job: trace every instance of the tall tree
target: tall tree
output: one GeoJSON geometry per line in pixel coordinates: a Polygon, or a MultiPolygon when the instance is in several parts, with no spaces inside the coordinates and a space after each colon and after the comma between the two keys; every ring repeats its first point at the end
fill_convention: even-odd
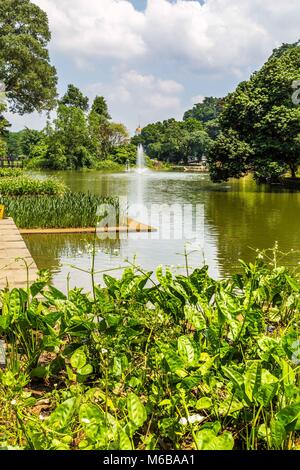
{"type": "Polygon", "coordinates": [[[143,143],[148,156],[152,158],[164,161],[178,163],[182,161],[186,164],[191,157],[201,159],[207,152],[211,144],[211,140],[202,123],[195,119],[191,118],[184,121],[178,121],[171,119],[146,126],[142,131],[141,135],[133,138],[132,142],[136,144],[143,143]]]}
{"type": "Polygon", "coordinates": [[[300,47],[294,44],[289,46],[285,45],[275,51],[260,71],[253,74],[249,81],[243,82],[239,85],[234,93],[228,95],[222,112],[219,118],[222,133],[211,150],[209,158],[211,173],[214,180],[219,181],[226,180],[230,177],[241,176],[252,171],[258,181],[275,181],[290,168],[291,176],[296,177],[297,168],[300,163],[300,107],[294,104],[292,98],[294,81],[299,80],[300,72],[300,47]],[[225,138],[228,152],[226,159],[225,149],[220,153],[221,145],[225,138]],[[241,152],[243,146],[248,149],[242,159],[241,152]]]}
{"type": "Polygon", "coordinates": [[[92,112],[93,112],[102,117],[109,120],[111,119],[111,117],[109,113],[107,104],[105,98],[102,96],[96,96],[93,102],[92,107],[92,112]]]}
{"type": "Polygon", "coordinates": [[[57,117],[54,123],[54,131],[50,131],[49,142],[49,147],[50,151],[49,155],[50,159],[59,156],[60,161],[63,154],[65,160],[64,167],[78,169],[84,167],[90,167],[92,164],[92,157],[90,152],[91,142],[87,126],[86,117],[82,109],[72,106],[70,107],[60,104],[57,113],[57,117]]]}
{"type": "Polygon", "coordinates": [[[1,0],[0,5],[0,79],[5,85],[10,110],[20,114],[29,113],[35,110],[42,111],[51,109],[55,106],[57,78],[55,68],[51,66],[47,46],[51,37],[46,13],[29,0],[1,0]]]}
{"type": "Polygon", "coordinates": [[[193,108],[185,112],[183,119],[186,120],[192,118],[196,119],[204,123],[214,120],[218,117],[222,110],[223,98],[209,97],[205,97],[201,103],[196,103],[193,108]]]}
{"type": "Polygon", "coordinates": [[[60,104],[70,107],[78,108],[85,112],[87,112],[89,108],[89,101],[88,97],[84,96],[82,92],[75,86],[69,83],[67,91],[60,101],[60,104]]]}

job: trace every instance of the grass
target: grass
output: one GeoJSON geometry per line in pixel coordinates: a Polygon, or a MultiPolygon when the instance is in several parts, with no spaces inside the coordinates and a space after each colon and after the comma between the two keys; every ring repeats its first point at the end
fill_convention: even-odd
{"type": "Polygon", "coordinates": [[[118,208],[117,200],[113,198],[106,198],[90,194],[67,192],[61,196],[55,195],[28,196],[10,197],[0,197],[0,203],[4,203],[6,216],[12,217],[19,228],[25,228],[29,229],[38,228],[76,228],[95,227],[98,219],[97,212],[98,208],[103,204],[111,204],[113,207],[118,208]]]}
{"type": "MultiPolygon", "coordinates": [[[[276,249],[259,255],[254,263],[241,263],[241,272],[225,280],[216,281],[209,277],[207,266],[186,275],[175,275],[167,268],[158,267],[154,276],[135,265],[129,265],[119,280],[104,273],[104,286],[95,286],[92,295],[84,294],[81,289],[68,290],[67,296],[52,287],[45,276],[26,290],[1,291],[0,335],[7,343],[7,368],[0,375],[0,447],[39,450],[110,450],[114,449],[125,450],[295,450],[300,448],[299,330],[300,324],[300,276],[278,265],[276,249]]],[[[90,275],[95,275],[92,255],[90,275]]]]}

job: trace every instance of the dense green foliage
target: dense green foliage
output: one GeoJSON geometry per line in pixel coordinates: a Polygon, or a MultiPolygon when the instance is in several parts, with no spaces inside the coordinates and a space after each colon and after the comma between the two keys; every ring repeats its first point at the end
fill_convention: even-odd
{"type": "Polygon", "coordinates": [[[1,296],[0,334],[7,343],[7,369],[0,373],[0,440],[3,446],[35,450],[66,449],[197,449],[201,450],[262,449],[299,449],[300,415],[299,370],[299,326],[300,288],[299,279],[284,268],[277,266],[274,249],[274,265],[270,267],[268,254],[265,261],[261,255],[254,264],[241,263],[241,273],[227,280],[215,281],[208,276],[206,267],[186,276],[172,274],[169,269],[158,268],[156,274],[157,282],[150,280],[152,273],[142,271],[136,267],[126,269],[120,280],[104,274],[105,287],[95,286],[93,296],[84,294],[80,289],[69,290],[67,296],[52,287],[42,278],[26,290],[2,291],[1,296]]]}
{"type": "Polygon", "coordinates": [[[52,109],[55,103],[57,78],[55,68],[50,64],[47,46],[51,36],[48,25],[47,15],[36,5],[28,0],[1,0],[0,7],[0,80],[5,84],[7,97],[12,111],[21,114],[36,110],[40,111],[52,109]]]}
{"type": "Polygon", "coordinates": [[[203,101],[194,105],[193,108],[185,112],[183,120],[186,120],[191,118],[196,119],[203,123],[208,134],[212,139],[216,139],[220,131],[219,118],[221,111],[222,111],[224,99],[223,98],[209,97],[204,97],[203,101]]]}
{"type": "Polygon", "coordinates": [[[129,133],[123,124],[111,122],[107,106],[103,97],[96,97],[89,112],[89,100],[73,85],[69,85],[66,93],[59,102],[56,117],[51,124],[50,121],[42,132],[25,128],[22,132],[15,133],[9,133],[6,139],[9,155],[14,157],[22,155],[26,157],[26,164],[29,169],[44,168],[59,170],[89,168],[99,168],[107,166],[106,161],[113,162],[117,168],[120,164],[124,165],[128,159],[133,164],[133,151],[136,155],[136,150],[134,146],[129,144],[129,133]]]}
{"type": "Polygon", "coordinates": [[[299,80],[300,70],[300,46],[295,45],[285,45],[275,51],[260,71],[253,74],[249,81],[240,83],[235,92],[226,97],[223,109],[219,119],[222,133],[212,148],[209,157],[211,175],[214,181],[226,180],[230,177],[240,177],[251,171],[258,181],[276,181],[289,169],[293,178],[296,176],[297,167],[300,163],[300,107],[295,104],[292,99],[294,81],[299,80]],[[243,156],[242,149],[246,149],[243,156]]]}
{"type": "Polygon", "coordinates": [[[110,204],[118,209],[117,201],[112,198],[98,196],[90,194],[72,193],[68,191],[62,195],[56,195],[17,197],[0,197],[0,202],[5,205],[6,215],[12,217],[19,228],[25,228],[29,229],[40,228],[76,228],[95,227],[97,222],[97,213],[98,209],[101,204],[110,204]]]}
{"type": "Polygon", "coordinates": [[[201,159],[204,154],[206,154],[211,144],[211,140],[208,135],[203,124],[195,119],[191,118],[184,121],[178,121],[171,119],[146,126],[142,131],[140,135],[133,138],[132,141],[136,144],[141,143],[144,147],[148,156],[151,158],[166,162],[177,163],[181,162],[186,163],[191,159],[201,159]]]}
{"type": "Polygon", "coordinates": [[[25,175],[16,176],[18,172],[16,174],[9,176],[4,176],[0,178],[0,196],[13,196],[44,195],[62,195],[66,190],[66,186],[62,182],[55,178],[39,179],[33,178],[25,175]]]}
{"type": "Polygon", "coordinates": [[[22,175],[23,174],[23,170],[20,168],[0,168],[0,178],[5,177],[17,177],[22,175]]]}
{"type": "Polygon", "coordinates": [[[60,101],[60,104],[65,105],[63,106],[78,108],[85,112],[87,112],[89,108],[89,101],[88,97],[85,97],[81,91],[78,88],[71,84],[69,84],[68,87],[67,91],[60,101]]]}
{"type": "Polygon", "coordinates": [[[38,146],[44,137],[44,133],[42,131],[38,131],[34,129],[30,129],[25,127],[22,131],[16,132],[9,132],[6,137],[7,147],[7,154],[11,157],[16,158],[21,156],[28,157],[34,153],[34,148],[38,146]]]}
{"type": "Polygon", "coordinates": [[[204,123],[217,119],[222,110],[223,99],[221,98],[209,97],[205,97],[201,103],[196,103],[193,108],[185,112],[183,119],[186,120],[192,118],[196,119],[204,123]]]}

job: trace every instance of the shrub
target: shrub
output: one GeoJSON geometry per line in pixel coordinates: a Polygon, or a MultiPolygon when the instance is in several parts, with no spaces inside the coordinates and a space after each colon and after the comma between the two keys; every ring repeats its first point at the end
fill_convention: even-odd
{"type": "Polygon", "coordinates": [[[116,172],[123,171],[124,167],[120,164],[111,160],[103,160],[101,161],[97,161],[96,165],[95,166],[97,170],[111,172],[116,172]]]}
{"type": "Polygon", "coordinates": [[[49,178],[41,180],[37,179],[27,176],[22,176],[14,177],[10,176],[8,177],[4,177],[0,179],[0,194],[4,196],[7,195],[11,196],[32,195],[59,195],[63,194],[66,190],[66,186],[62,182],[55,178],[49,178]]]}
{"type": "Polygon", "coordinates": [[[20,168],[0,168],[0,178],[5,177],[17,177],[23,174],[23,170],[20,168]]]}

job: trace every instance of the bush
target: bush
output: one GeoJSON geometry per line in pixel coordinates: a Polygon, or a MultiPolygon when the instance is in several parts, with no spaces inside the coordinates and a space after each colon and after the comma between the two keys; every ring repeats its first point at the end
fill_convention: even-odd
{"type": "Polygon", "coordinates": [[[95,167],[97,170],[111,172],[118,172],[123,171],[124,167],[120,164],[111,160],[104,160],[100,161],[97,161],[95,167]]]}
{"type": "Polygon", "coordinates": [[[0,177],[17,177],[21,175],[22,175],[23,171],[21,168],[0,168],[0,177]]]}
{"type": "Polygon", "coordinates": [[[111,149],[109,158],[115,162],[125,165],[128,161],[131,165],[136,165],[137,153],[137,148],[135,145],[131,144],[124,144],[122,145],[116,146],[111,149]]]}
{"type": "Polygon", "coordinates": [[[66,190],[66,186],[62,182],[55,178],[48,178],[44,180],[40,180],[26,176],[10,177],[4,177],[0,179],[0,194],[5,196],[6,195],[12,196],[31,195],[59,195],[63,194],[66,190]]]}

